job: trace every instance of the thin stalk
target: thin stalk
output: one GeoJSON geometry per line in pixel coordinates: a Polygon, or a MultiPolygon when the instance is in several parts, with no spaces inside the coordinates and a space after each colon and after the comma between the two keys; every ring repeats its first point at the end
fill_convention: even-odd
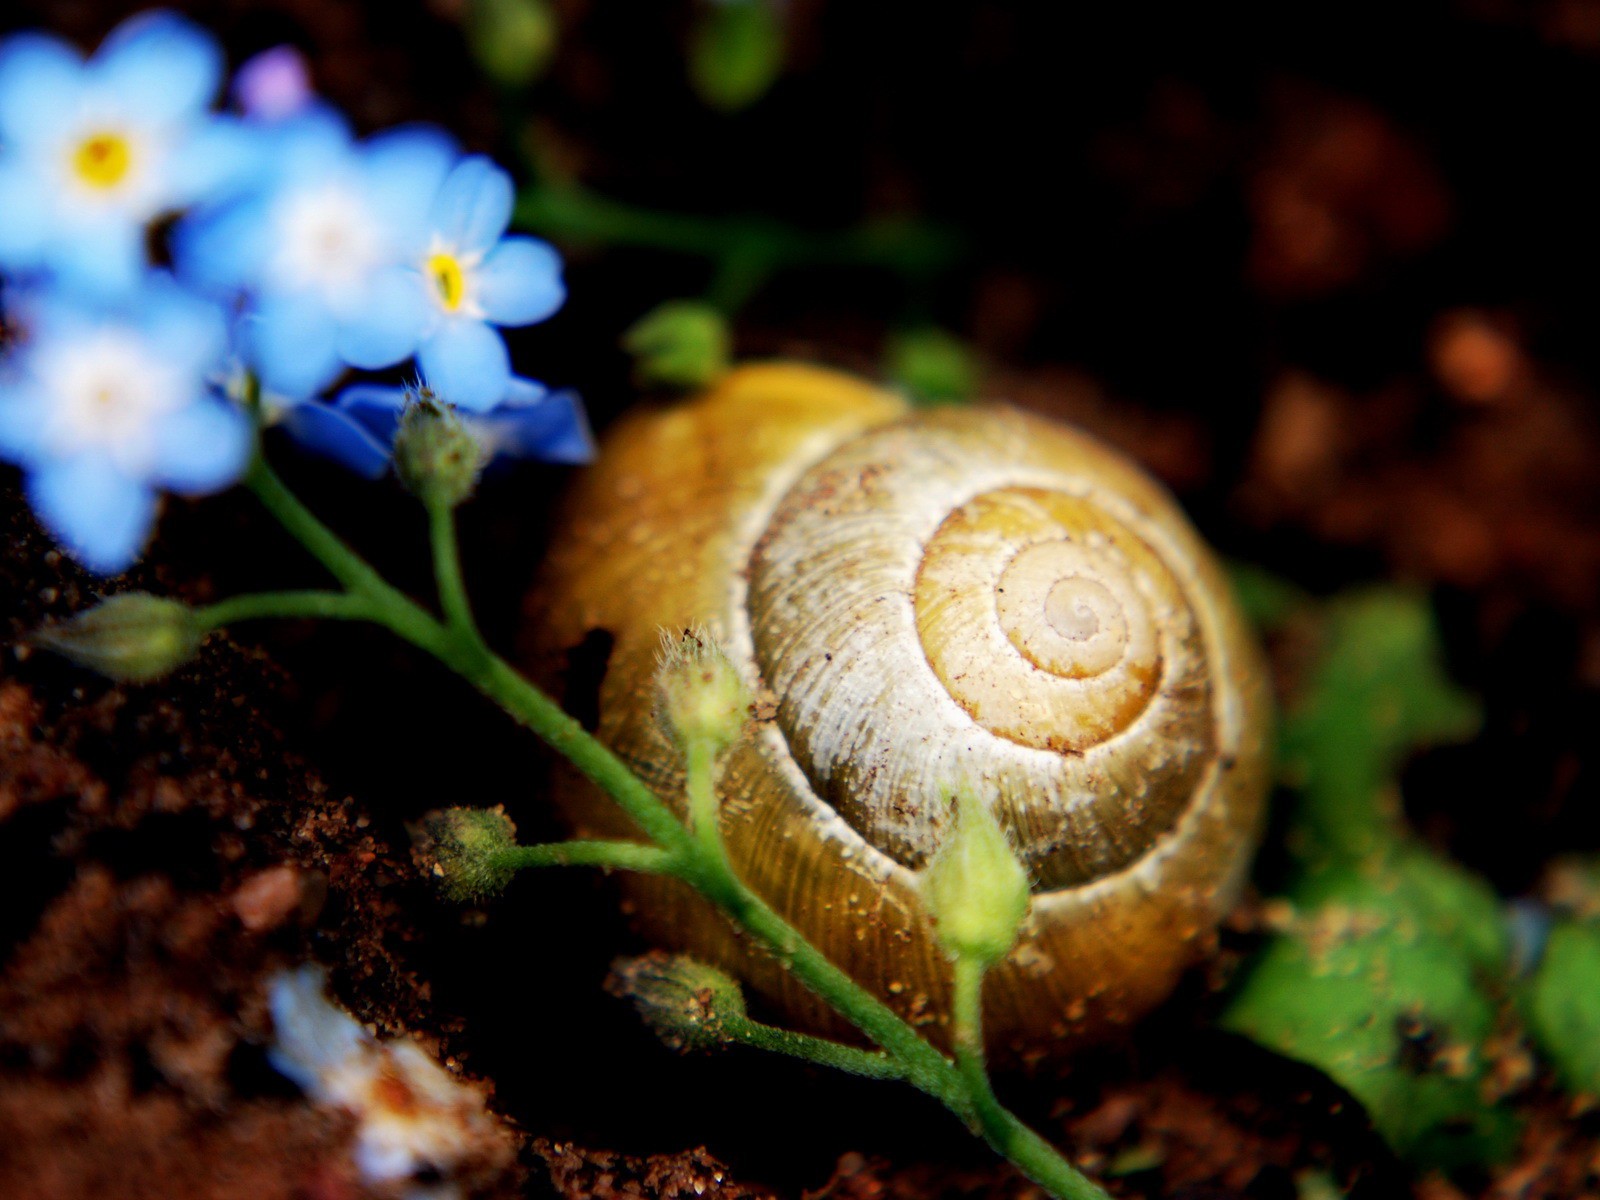
{"type": "Polygon", "coordinates": [[[985,1065],[982,1025],[982,983],[988,965],[975,957],[962,955],[953,960],[952,1039],[957,1065],[979,1130],[991,1147],[1042,1186],[1064,1200],[1108,1200],[1105,1192],[1067,1163],[1058,1152],[1005,1108],[994,1094],[985,1065]]]}
{"type": "Polygon", "coordinates": [[[585,866],[650,873],[672,873],[677,869],[678,857],[671,852],[658,847],[636,842],[575,839],[563,842],[522,846],[493,855],[491,861],[493,867],[516,869],[553,866],[585,866]]]}
{"type": "Polygon", "coordinates": [[[448,504],[431,501],[426,504],[429,522],[430,540],[439,600],[448,627],[453,633],[481,642],[465,585],[458,550],[454,508],[448,504]]]}
{"type": "Polygon", "coordinates": [[[293,590],[242,594],[195,610],[194,616],[205,628],[216,629],[243,621],[267,618],[311,618],[361,620],[372,620],[372,609],[362,596],[340,591],[293,590]]]}
{"type": "Polygon", "coordinates": [[[885,1052],[868,1050],[819,1037],[787,1030],[751,1020],[723,1018],[722,1033],[730,1039],[746,1045],[869,1078],[904,1081],[908,1074],[903,1064],[885,1052]]]}

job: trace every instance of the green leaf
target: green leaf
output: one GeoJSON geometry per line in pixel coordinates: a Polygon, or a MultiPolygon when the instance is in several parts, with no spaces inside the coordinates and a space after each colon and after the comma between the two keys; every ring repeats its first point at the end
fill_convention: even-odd
{"type": "Polygon", "coordinates": [[[1305,857],[1359,858],[1382,850],[1400,831],[1393,781],[1404,756],[1419,746],[1461,740],[1476,730],[1480,716],[1475,699],[1455,686],[1443,672],[1437,635],[1425,600],[1403,591],[1377,589],[1347,597],[1329,606],[1324,652],[1306,690],[1285,716],[1282,738],[1285,780],[1302,790],[1296,813],[1305,857]]]}
{"type": "Polygon", "coordinates": [[[1569,1090],[1600,1097],[1600,926],[1569,920],[1552,929],[1539,968],[1526,985],[1522,1005],[1530,1032],[1569,1090]]]}
{"type": "Polygon", "coordinates": [[[1511,1114],[1484,1101],[1485,1043],[1495,1029],[1510,952],[1509,930],[1499,899],[1483,880],[1430,851],[1410,834],[1400,817],[1394,776],[1414,747],[1465,737],[1478,723],[1477,705],[1444,674],[1437,634],[1425,601],[1404,591],[1375,590],[1343,598],[1327,608],[1322,654],[1283,724],[1285,776],[1299,792],[1289,845],[1303,868],[1288,892],[1299,915],[1289,930],[1272,941],[1244,979],[1224,1016],[1225,1025],[1284,1055],[1317,1066],[1359,1099],[1395,1150],[1420,1163],[1445,1167],[1495,1159],[1508,1151],[1516,1129],[1511,1114]]]}
{"type": "Polygon", "coordinates": [[[1352,875],[1339,887],[1324,879],[1325,900],[1302,910],[1292,932],[1271,942],[1224,1013],[1223,1025],[1287,1056],[1318,1067],[1359,1099],[1382,1135],[1400,1153],[1422,1164],[1444,1166],[1493,1160],[1508,1152],[1515,1132],[1511,1114],[1484,1104],[1482,1088],[1487,1065],[1483,1046],[1494,1030],[1497,1007],[1483,988],[1474,961],[1453,939],[1439,935],[1419,912],[1373,905],[1373,881],[1352,875]]]}
{"type": "Polygon", "coordinates": [[[773,0],[720,0],[706,6],[692,34],[688,63],[691,82],[701,99],[710,106],[727,112],[746,108],[762,97],[780,74],[785,56],[784,31],[773,0]]]}
{"type": "Polygon", "coordinates": [[[472,0],[465,17],[465,29],[469,46],[485,73],[498,83],[508,87],[525,87],[541,76],[554,55],[559,35],[557,19],[547,0],[472,0]]]}
{"type": "Polygon", "coordinates": [[[635,373],[642,383],[694,389],[713,382],[728,369],[731,355],[731,336],[724,319],[714,307],[695,301],[672,301],[661,305],[644,316],[623,335],[622,346],[635,358],[635,373]]]}
{"type": "Polygon", "coordinates": [[[977,393],[980,373],[975,354],[965,342],[940,329],[930,327],[899,333],[890,340],[886,354],[886,372],[891,379],[909,391],[916,402],[925,405],[959,404],[970,401],[977,393]]]}

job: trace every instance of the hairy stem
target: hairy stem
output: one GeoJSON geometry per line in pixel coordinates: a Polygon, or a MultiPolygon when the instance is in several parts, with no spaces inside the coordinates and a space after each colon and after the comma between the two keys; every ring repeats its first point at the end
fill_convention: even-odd
{"type": "Polygon", "coordinates": [[[216,629],[243,621],[267,618],[309,618],[370,620],[374,617],[371,606],[360,596],[340,591],[297,590],[242,594],[195,610],[195,618],[207,628],[216,629]]]}
{"type": "Polygon", "coordinates": [[[650,873],[675,873],[679,858],[671,852],[658,847],[636,842],[575,839],[563,842],[522,846],[495,854],[491,864],[498,868],[520,869],[530,867],[559,866],[586,866],[650,873]]]}

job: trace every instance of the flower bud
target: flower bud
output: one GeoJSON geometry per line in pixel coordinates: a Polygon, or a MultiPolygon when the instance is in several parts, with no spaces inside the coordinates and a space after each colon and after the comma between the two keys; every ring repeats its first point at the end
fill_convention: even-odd
{"type": "Polygon", "coordinates": [[[753,698],[730,660],[713,637],[704,629],[684,630],[680,636],[663,635],[657,677],[660,716],[665,727],[686,753],[690,745],[710,745],[713,755],[719,755],[737,740],[748,720],[753,698]]]}
{"type": "Polygon", "coordinates": [[[735,1030],[747,1022],[745,1002],[738,984],[725,973],[689,957],[659,953],[617,961],[607,982],[608,992],[631,1001],[648,1027],[670,1048],[682,1052],[713,1049],[731,1041],[735,1030]]]}
{"type": "Polygon", "coordinates": [[[910,392],[914,403],[926,406],[968,403],[979,389],[979,368],[973,352],[966,344],[943,330],[930,327],[902,333],[893,338],[887,350],[887,372],[892,379],[910,392]]]}
{"type": "Polygon", "coordinates": [[[728,369],[731,353],[731,340],[724,317],[709,305],[692,301],[674,301],[660,305],[635,323],[623,336],[623,347],[635,358],[635,372],[642,383],[694,389],[712,383],[728,369]]]}
{"type": "Polygon", "coordinates": [[[193,658],[208,631],[189,607],[178,601],[140,592],[118,594],[66,621],[41,628],[32,635],[31,642],[121,683],[143,683],[158,679],[193,658]]]}
{"type": "Polygon", "coordinates": [[[433,875],[449,899],[468,903],[503,890],[518,870],[509,853],[516,849],[515,826],[500,806],[490,809],[456,807],[429,813],[413,833],[415,858],[426,873],[433,875]]]}
{"type": "Polygon", "coordinates": [[[704,9],[691,35],[688,64],[691,82],[705,104],[723,111],[736,111],[747,107],[765,95],[782,71],[786,50],[784,29],[778,5],[772,0],[722,0],[704,9]]]}
{"type": "Polygon", "coordinates": [[[980,799],[964,792],[957,797],[954,825],[920,876],[920,889],[925,904],[936,922],[938,938],[952,956],[973,958],[988,964],[1002,958],[1015,943],[1030,902],[1028,875],[991,810],[980,799]]]}
{"type": "Polygon", "coordinates": [[[454,508],[473,494],[484,463],[484,448],[451,407],[441,403],[426,388],[415,393],[402,413],[394,444],[395,471],[404,486],[427,505],[440,504],[454,508]]]}

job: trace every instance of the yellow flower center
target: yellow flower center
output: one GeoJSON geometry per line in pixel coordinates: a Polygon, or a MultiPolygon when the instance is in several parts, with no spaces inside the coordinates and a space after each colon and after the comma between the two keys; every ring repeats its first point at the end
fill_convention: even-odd
{"type": "Polygon", "coordinates": [[[465,298],[466,288],[466,275],[459,260],[452,254],[440,252],[431,255],[426,262],[425,273],[434,286],[439,302],[446,311],[453,312],[460,308],[465,298]]]}
{"type": "Polygon", "coordinates": [[[102,190],[110,190],[123,181],[132,167],[132,152],[128,140],[119,134],[108,132],[98,132],[84,138],[78,145],[73,155],[73,167],[78,177],[86,184],[102,190]]]}

